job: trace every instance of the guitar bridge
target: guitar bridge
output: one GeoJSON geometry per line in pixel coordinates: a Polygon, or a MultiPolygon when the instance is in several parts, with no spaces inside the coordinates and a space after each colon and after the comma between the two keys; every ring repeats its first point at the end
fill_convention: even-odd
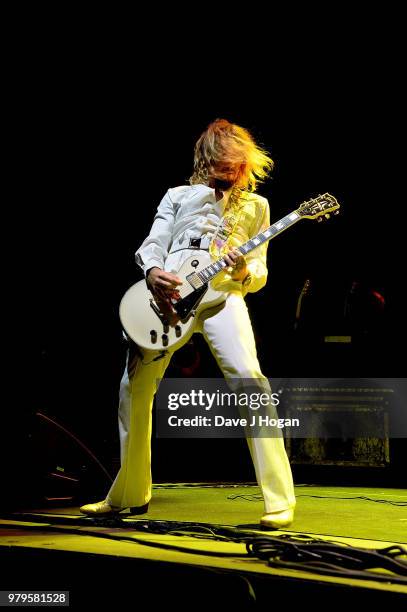
{"type": "Polygon", "coordinates": [[[149,299],[150,306],[153,310],[159,319],[163,327],[164,334],[169,334],[170,325],[173,326],[178,322],[179,318],[176,311],[172,311],[168,305],[164,304],[167,308],[166,310],[162,310],[157,304],[153,298],[149,299]]]}

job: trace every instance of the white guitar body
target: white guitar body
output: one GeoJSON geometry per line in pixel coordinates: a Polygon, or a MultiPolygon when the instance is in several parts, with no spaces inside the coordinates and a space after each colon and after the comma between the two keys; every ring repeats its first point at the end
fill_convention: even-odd
{"type": "MultiPolygon", "coordinates": [[[[197,320],[203,311],[217,306],[225,301],[226,293],[214,290],[209,282],[199,302],[185,319],[171,319],[160,307],[148,288],[145,280],[141,280],[129,288],[123,297],[120,304],[119,313],[122,325],[128,336],[141,348],[153,350],[176,350],[186,343],[194,332],[197,320]]],[[[212,260],[208,252],[197,250],[195,254],[187,259],[176,274],[184,282],[178,289],[182,298],[195,292],[187,278],[191,273],[198,272],[210,264],[212,260]]]]}

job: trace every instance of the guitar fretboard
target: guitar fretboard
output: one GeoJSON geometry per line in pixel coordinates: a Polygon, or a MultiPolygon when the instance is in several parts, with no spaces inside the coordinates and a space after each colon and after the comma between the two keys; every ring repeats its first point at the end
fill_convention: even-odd
{"type": "MultiPolygon", "coordinates": [[[[302,217],[296,212],[292,212],[284,217],[237,248],[238,251],[243,255],[245,255],[268,241],[288,228],[298,221],[302,217]]],[[[224,269],[228,267],[229,265],[223,257],[217,260],[208,266],[199,271],[197,275],[202,282],[206,283],[211,280],[224,269]]]]}

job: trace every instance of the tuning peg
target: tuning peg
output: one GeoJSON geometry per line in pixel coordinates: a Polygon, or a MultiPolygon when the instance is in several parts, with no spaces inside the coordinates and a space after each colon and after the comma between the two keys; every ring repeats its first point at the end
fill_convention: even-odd
{"type": "Polygon", "coordinates": [[[325,213],[325,218],[328,219],[330,218],[330,214],[328,212],[326,215],[325,213]]]}
{"type": "Polygon", "coordinates": [[[332,214],[337,215],[341,214],[340,213],[340,212],[341,211],[337,210],[332,214]]]}

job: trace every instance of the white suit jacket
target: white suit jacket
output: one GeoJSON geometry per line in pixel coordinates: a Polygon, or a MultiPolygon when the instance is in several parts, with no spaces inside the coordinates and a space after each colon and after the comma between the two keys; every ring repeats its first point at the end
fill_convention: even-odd
{"type": "MultiPolygon", "coordinates": [[[[177,273],[183,262],[194,253],[190,245],[190,238],[201,238],[201,248],[207,250],[219,222],[223,215],[225,204],[224,199],[216,201],[215,190],[203,184],[176,187],[168,190],[159,205],[149,234],[136,253],[136,261],[145,274],[150,268],[156,266],[169,272],[177,273]]],[[[270,213],[267,199],[257,194],[250,194],[230,241],[231,246],[239,246],[270,225],[270,213]]],[[[230,273],[225,271],[220,274],[216,283],[216,289],[241,293],[256,292],[266,284],[268,271],[266,258],[268,243],[265,243],[245,256],[252,280],[248,286],[242,286],[242,282],[232,281],[230,273]]]]}

